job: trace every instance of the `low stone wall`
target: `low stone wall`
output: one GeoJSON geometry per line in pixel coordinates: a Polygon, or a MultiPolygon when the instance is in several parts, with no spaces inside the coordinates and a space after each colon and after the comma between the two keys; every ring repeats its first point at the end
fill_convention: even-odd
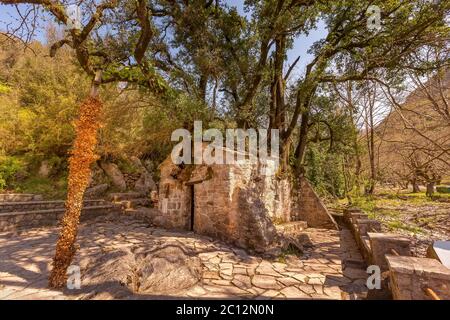
{"type": "Polygon", "coordinates": [[[381,290],[373,290],[369,291],[369,297],[380,298],[386,298],[390,296],[394,299],[399,300],[422,299],[432,299],[425,289],[430,289],[438,295],[440,299],[450,299],[450,270],[444,266],[438,261],[433,259],[411,257],[410,239],[396,234],[386,233],[381,233],[381,225],[379,221],[368,219],[367,215],[357,208],[348,208],[344,210],[344,221],[349,227],[361,251],[363,257],[368,265],[375,265],[380,267],[382,274],[382,286],[381,290]]]}
{"type": "Polygon", "coordinates": [[[44,200],[42,195],[30,194],[20,194],[10,193],[8,194],[0,194],[0,203],[3,202],[15,202],[34,201],[40,201],[44,200]]]}
{"type": "Polygon", "coordinates": [[[327,208],[323,203],[306,178],[302,177],[299,180],[299,189],[295,192],[298,194],[294,196],[297,200],[292,211],[297,212],[295,219],[298,220],[307,221],[309,227],[319,228],[338,229],[337,225],[327,208]]]}
{"type": "MultiPolygon", "coordinates": [[[[64,213],[64,208],[58,209],[42,210],[19,212],[0,213],[0,231],[13,231],[19,229],[28,228],[57,225],[61,219],[64,213]]],[[[97,217],[103,215],[114,213],[118,214],[122,212],[121,207],[116,205],[103,205],[101,206],[92,206],[83,208],[81,216],[81,221],[86,221],[97,217]]]]}
{"type": "Polygon", "coordinates": [[[357,208],[348,208],[344,210],[344,221],[349,227],[358,245],[365,260],[368,265],[379,265],[382,271],[386,271],[388,268],[385,255],[395,253],[400,255],[409,256],[411,255],[410,242],[408,238],[394,234],[380,233],[381,229],[381,225],[379,221],[367,218],[369,216],[357,208]]]}
{"type": "MultiPolygon", "coordinates": [[[[36,201],[14,202],[0,202],[0,213],[13,212],[19,212],[39,210],[44,210],[59,209],[64,208],[65,201],[59,200],[54,201],[36,201]]],[[[83,203],[84,206],[97,206],[106,204],[104,200],[85,200],[83,203]]]]}
{"type": "Polygon", "coordinates": [[[450,300],[450,270],[434,259],[411,257],[396,256],[388,255],[386,257],[390,272],[390,286],[392,290],[393,298],[397,300],[431,300],[432,298],[427,292],[427,288],[431,288],[438,297],[443,300],[450,300]]]}

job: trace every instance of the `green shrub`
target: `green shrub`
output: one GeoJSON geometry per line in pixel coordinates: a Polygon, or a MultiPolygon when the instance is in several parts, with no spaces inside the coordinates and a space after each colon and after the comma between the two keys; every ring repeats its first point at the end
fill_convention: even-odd
{"type": "Polygon", "coordinates": [[[450,193],[450,186],[437,186],[436,189],[437,192],[440,193],[450,193]]]}
{"type": "Polygon", "coordinates": [[[4,94],[10,92],[11,90],[8,86],[0,82],[0,94],[4,94]]]}
{"type": "Polygon", "coordinates": [[[400,221],[392,221],[388,222],[388,228],[392,231],[400,230],[404,230],[410,232],[414,234],[423,233],[423,230],[419,227],[412,225],[408,225],[400,221]]]}
{"type": "Polygon", "coordinates": [[[64,176],[58,178],[60,179],[41,178],[43,177],[32,176],[21,183],[17,190],[17,191],[27,193],[40,194],[44,195],[46,199],[64,199],[66,195],[67,185],[67,178],[64,176]]]}
{"type": "Polygon", "coordinates": [[[134,174],[138,172],[139,172],[139,168],[136,168],[134,164],[132,162],[122,158],[123,159],[118,159],[116,162],[119,169],[122,173],[130,174],[134,174]]]}
{"type": "Polygon", "coordinates": [[[352,206],[358,207],[359,208],[365,212],[369,214],[373,212],[376,208],[376,202],[373,197],[369,196],[362,196],[360,197],[356,197],[352,199],[352,206]]]}
{"type": "Polygon", "coordinates": [[[17,159],[13,157],[0,156],[0,190],[4,190],[11,182],[14,176],[22,167],[21,162],[17,159]]]}

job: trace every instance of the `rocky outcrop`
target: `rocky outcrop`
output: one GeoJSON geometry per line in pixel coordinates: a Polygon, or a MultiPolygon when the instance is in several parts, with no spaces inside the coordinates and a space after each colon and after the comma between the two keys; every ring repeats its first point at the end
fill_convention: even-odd
{"type": "Polygon", "coordinates": [[[89,178],[89,187],[92,187],[103,184],[107,184],[108,180],[104,170],[96,163],[94,163],[91,168],[91,174],[89,178]]]}
{"type": "Polygon", "coordinates": [[[144,166],[139,158],[135,156],[132,156],[128,159],[132,162],[133,166],[141,172],[142,171],[146,171],[146,170],[145,166],[144,166]]]}
{"type": "Polygon", "coordinates": [[[50,174],[51,170],[51,166],[50,166],[48,161],[47,160],[43,160],[45,161],[42,161],[40,166],[39,168],[38,175],[43,178],[48,178],[50,174]]]}
{"type": "Polygon", "coordinates": [[[134,190],[144,194],[148,194],[152,191],[156,190],[156,185],[151,175],[142,163],[138,157],[132,156],[130,159],[135,167],[139,170],[140,175],[139,179],[135,182],[134,186],[134,190]]]}
{"type": "Polygon", "coordinates": [[[152,247],[148,245],[141,246],[130,248],[124,248],[118,251],[111,252],[104,255],[99,259],[91,264],[84,281],[93,285],[105,283],[116,283],[121,285],[133,293],[166,294],[179,292],[193,286],[201,279],[202,269],[201,260],[181,247],[174,245],[164,245],[160,247],[152,247]]]}
{"type": "Polygon", "coordinates": [[[136,182],[134,188],[137,191],[141,193],[148,194],[152,191],[156,189],[156,185],[152,177],[148,172],[144,172],[136,182]]]}
{"type": "Polygon", "coordinates": [[[116,164],[107,162],[103,162],[101,163],[101,167],[105,172],[108,177],[109,177],[113,184],[117,189],[121,191],[125,191],[127,187],[126,184],[124,176],[116,164]]]}

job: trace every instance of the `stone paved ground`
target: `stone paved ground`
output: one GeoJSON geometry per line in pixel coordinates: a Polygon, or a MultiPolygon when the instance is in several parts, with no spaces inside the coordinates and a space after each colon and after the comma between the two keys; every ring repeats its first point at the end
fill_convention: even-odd
{"type": "Polygon", "coordinates": [[[130,299],[161,298],[227,298],[260,299],[285,298],[296,299],[342,299],[355,298],[354,292],[364,291],[364,285],[367,275],[363,269],[350,265],[343,270],[348,258],[350,262],[361,259],[350,234],[347,230],[339,231],[316,229],[306,229],[312,244],[300,258],[294,255],[282,255],[276,259],[270,259],[249,255],[244,251],[206,237],[184,232],[173,232],[152,228],[147,224],[129,217],[121,217],[110,221],[100,220],[81,225],[78,243],[80,247],[74,263],[79,264],[82,272],[82,290],[67,290],[63,292],[47,289],[47,279],[58,231],[55,227],[31,229],[13,233],[0,233],[0,299],[130,299]],[[201,260],[201,278],[194,286],[157,296],[147,293],[135,294],[122,285],[96,282],[88,275],[93,273],[96,259],[112,252],[125,249],[133,251],[144,245],[154,247],[172,245],[192,253],[201,260]]]}

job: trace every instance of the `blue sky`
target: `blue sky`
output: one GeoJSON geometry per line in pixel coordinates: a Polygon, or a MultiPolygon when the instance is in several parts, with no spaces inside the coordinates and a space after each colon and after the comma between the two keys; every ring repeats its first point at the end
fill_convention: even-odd
{"type": "Polygon", "coordinates": [[[301,57],[296,69],[296,73],[301,73],[305,70],[306,66],[313,58],[313,56],[307,53],[311,46],[317,41],[323,39],[326,35],[326,27],[323,21],[319,21],[318,25],[316,30],[312,30],[308,36],[304,35],[297,37],[294,41],[294,45],[292,49],[288,53],[288,63],[290,64],[299,56],[301,57]]]}
{"type": "MultiPolygon", "coordinates": [[[[295,69],[294,70],[292,78],[295,78],[295,74],[302,74],[307,64],[311,61],[313,57],[309,54],[307,52],[312,45],[317,41],[324,38],[326,35],[326,29],[325,24],[320,20],[316,30],[312,30],[307,36],[303,35],[295,39],[293,47],[288,53],[287,67],[299,56],[301,57],[295,69]]],[[[230,6],[236,7],[238,11],[241,15],[246,15],[244,8],[244,0],[224,0],[230,6]]]]}

